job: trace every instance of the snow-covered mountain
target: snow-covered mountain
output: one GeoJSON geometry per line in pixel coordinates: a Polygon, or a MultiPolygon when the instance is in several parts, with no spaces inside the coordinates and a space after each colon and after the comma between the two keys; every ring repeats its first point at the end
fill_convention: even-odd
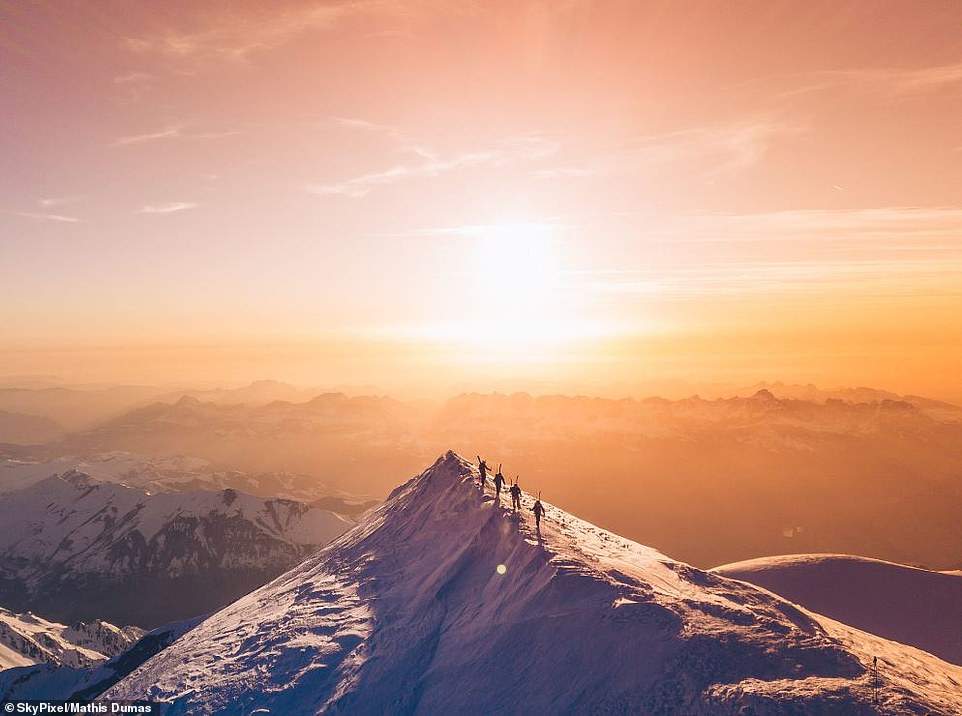
{"type": "Polygon", "coordinates": [[[164,649],[203,620],[203,616],[164,625],[144,635],[129,648],[106,661],[92,667],[82,668],[44,663],[10,668],[0,671],[0,702],[23,700],[87,701],[96,697],[152,657],[164,649]]]}
{"type": "Polygon", "coordinates": [[[820,554],[800,554],[756,559],[726,565],[712,569],[715,573],[747,581],[772,591],[813,611],[892,640],[915,646],[953,663],[962,665],[962,576],[929,571],[883,561],[848,555],[820,554]]]}
{"type": "Polygon", "coordinates": [[[341,516],[299,502],[255,497],[234,491],[149,494],[141,490],[95,479],[71,470],[0,499],[0,602],[16,609],[36,611],[64,621],[98,618],[149,627],[216,609],[280,573],[348,528],[351,523],[341,516]]]}
{"type": "Polygon", "coordinates": [[[879,657],[881,706],[886,713],[962,712],[962,670],[922,651],[891,642],[806,611],[750,584],[701,571],[582,521],[550,505],[540,531],[535,528],[527,494],[520,514],[478,492],[476,470],[459,456],[448,452],[424,473],[401,486],[362,523],[284,575],[215,614],[107,691],[106,698],[163,700],[171,704],[168,714],[235,713],[458,713],[875,714],[870,664],[879,657]]]}
{"type": "Polygon", "coordinates": [[[79,622],[70,626],[46,620],[30,612],[17,614],[0,607],[0,670],[42,663],[58,666],[83,668],[104,662],[126,650],[143,635],[144,631],[135,627],[118,627],[105,621],[79,622]]]}

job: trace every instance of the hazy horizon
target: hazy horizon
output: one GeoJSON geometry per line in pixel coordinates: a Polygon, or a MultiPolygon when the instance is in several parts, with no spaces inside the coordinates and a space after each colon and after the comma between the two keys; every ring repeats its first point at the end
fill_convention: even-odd
{"type": "Polygon", "coordinates": [[[351,397],[382,396],[404,401],[443,402],[465,394],[498,395],[526,394],[536,398],[554,396],[641,400],[655,398],[678,400],[698,397],[708,400],[749,397],[758,390],[784,388],[786,395],[813,395],[802,399],[817,399],[848,392],[866,391],[866,395],[853,397],[854,402],[873,399],[867,393],[890,394],[901,397],[913,397],[962,404],[962,394],[924,394],[892,390],[884,386],[859,384],[823,384],[777,380],[759,380],[751,382],[691,381],[680,377],[620,383],[531,380],[506,378],[490,381],[450,383],[437,383],[428,390],[422,387],[371,383],[344,383],[332,382],[309,385],[264,376],[251,380],[199,380],[139,381],[91,380],[70,381],[59,375],[22,374],[18,375],[0,375],[0,390],[18,390],[33,391],[57,388],[70,390],[91,391],[130,388],[144,388],[172,395],[194,392],[240,391],[260,387],[269,392],[272,388],[297,390],[297,400],[306,400],[324,393],[342,393],[351,397]]]}

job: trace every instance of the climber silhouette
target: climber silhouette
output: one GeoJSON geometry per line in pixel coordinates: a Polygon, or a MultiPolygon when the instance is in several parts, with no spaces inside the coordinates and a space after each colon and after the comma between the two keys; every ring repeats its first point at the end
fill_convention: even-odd
{"type": "Polygon", "coordinates": [[[496,499],[499,503],[500,499],[500,492],[502,487],[505,483],[505,479],[501,471],[501,464],[499,464],[498,470],[494,478],[494,482],[496,490],[496,499]]]}
{"type": "Polygon", "coordinates": [[[536,529],[540,531],[540,524],[542,516],[545,511],[543,507],[539,497],[534,504],[533,509],[535,514],[536,522],[536,529]]]}
{"type": "Polygon", "coordinates": [[[516,511],[521,508],[521,490],[519,486],[518,486],[517,478],[510,488],[510,492],[512,500],[512,509],[516,511]]]}
{"type": "Polygon", "coordinates": [[[485,461],[481,459],[478,454],[480,481],[480,487],[483,492],[486,480],[486,474],[488,467],[485,461]]]}

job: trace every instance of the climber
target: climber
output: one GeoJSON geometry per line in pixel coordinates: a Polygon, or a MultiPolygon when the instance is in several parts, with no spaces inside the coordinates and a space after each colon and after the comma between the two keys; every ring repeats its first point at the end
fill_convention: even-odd
{"type": "Polygon", "coordinates": [[[480,487],[483,493],[485,485],[486,479],[486,472],[488,467],[485,461],[481,459],[478,454],[479,467],[480,479],[480,487]]]}
{"type": "Polygon", "coordinates": [[[517,483],[518,477],[510,488],[510,492],[512,500],[512,509],[516,511],[521,508],[521,490],[517,483]]]}
{"type": "Polygon", "coordinates": [[[501,464],[499,464],[497,473],[494,478],[494,482],[496,490],[496,499],[499,503],[500,499],[500,492],[502,487],[505,483],[505,479],[501,471],[501,464]]]}
{"type": "Polygon", "coordinates": [[[539,497],[534,504],[533,509],[535,515],[536,521],[536,529],[540,531],[540,522],[543,515],[545,511],[541,502],[540,501],[540,493],[539,497]]]}

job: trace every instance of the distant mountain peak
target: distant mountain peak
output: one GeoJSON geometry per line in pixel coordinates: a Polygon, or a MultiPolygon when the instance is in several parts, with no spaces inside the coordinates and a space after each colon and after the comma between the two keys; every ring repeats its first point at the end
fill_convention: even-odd
{"type": "Polygon", "coordinates": [[[183,395],[173,404],[178,407],[189,406],[197,406],[204,405],[202,401],[195,397],[190,395],[183,395]]]}
{"type": "Polygon", "coordinates": [[[71,469],[58,476],[54,476],[50,479],[57,479],[70,484],[80,490],[85,490],[96,486],[98,482],[86,473],[75,469],[71,469]]]}

